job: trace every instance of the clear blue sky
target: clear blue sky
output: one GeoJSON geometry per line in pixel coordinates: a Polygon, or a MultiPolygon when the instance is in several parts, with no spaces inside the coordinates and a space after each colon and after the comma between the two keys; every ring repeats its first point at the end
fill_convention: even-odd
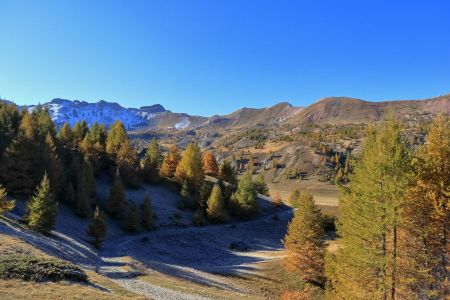
{"type": "Polygon", "coordinates": [[[90,101],[109,100],[130,107],[160,103],[172,111],[203,115],[224,114],[241,107],[261,107],[284,101],[297,105],[307,105],[324,96],[349,96],[372,100],[425,98],[450,92],[450,1],[443,0],[405,1],[349,1],[328,0],[292,1],[206,0],[117,1],[69,0],[45,1],[0,0],[0,96],[21,104],[43,102],[57,97],[90,101]]]}

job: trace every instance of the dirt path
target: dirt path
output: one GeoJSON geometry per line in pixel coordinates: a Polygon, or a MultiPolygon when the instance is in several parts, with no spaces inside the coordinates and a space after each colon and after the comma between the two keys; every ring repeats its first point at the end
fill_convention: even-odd
{"type": "MultiPolygon", "coordinates": [[[[150,282],[139,279],[138,275],[156,272],[205,286],[242,295],[245,295],[247,291],[227,278],[228,275],[238,275],[256,273],[258,263],[273,259],[273,255],[265,255],[281,248],[281,239],[284,235],[287,223],[293,213],[289,210],[263,214],[259,218],[249,221],[222,225],[198,227],[172,227],[130,236],[117,236],[106,241],[100,253],[86,242],[54,230],[50,237],[31,231],[17,222],[0,218],[0,243],[2,234],[10,235],[19,238],[49,254],[71,262],[86,268],[94,270],[133,292],[152,299],[209,299],[201,296],[156,285],[150,282]],[[242,251],[232,251],[229,246],[235,242],[244,242],[249,249],[242,251]],[[135,263],[141,267],[137,273],[135,263]]],[[[19,219],[17,215],[8,214],[11,219],[19,219]]]]}
{"type": "Polygon", "coordinates": [[[53,237],[40,234],[29,230],[17,223],[6,219],[0,219],[0,243],[2,234],[8,235],[16,237],[53,256],[72,262],[85,268],[97,270],[101,275],[104,275],[129,290],[136,293],[152,299],[189,300],[203,300],[209,298],[189,294],[167,288],[160,287],[144,281],[134,278],[136,274],[131,271],[126,271],[124,267],[126,265],[120,261],[120,258],[104,258],[98,255],[95,250],[89,246],[57,232],[52,232],[53,237]]]}

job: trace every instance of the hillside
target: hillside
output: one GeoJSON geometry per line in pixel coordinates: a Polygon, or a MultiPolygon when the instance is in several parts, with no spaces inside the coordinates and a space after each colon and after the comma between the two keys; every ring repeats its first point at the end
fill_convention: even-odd
{"type": "Polygon", "coordinates": [[[322,99],[306,108],[301,112],[290,119],[288,123],[295,124],[318,123],[324,124],[327,123],[365,123],[379,121],[385,117],[386,113],[389,108],[399,117],[408,119],[421,117],[440,112],[450,114],[450,95],[446,95],[423,100],[402,100],[394,101],[372,102],[359,99],[344,97],[331,97],[322,99]]]}

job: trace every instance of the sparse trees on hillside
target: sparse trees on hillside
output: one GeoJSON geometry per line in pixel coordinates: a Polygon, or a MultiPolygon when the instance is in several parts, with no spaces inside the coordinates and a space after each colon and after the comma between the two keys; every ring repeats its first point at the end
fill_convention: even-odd
{"type": "Polygon", "coordinates": [[[58,204],[51,190],[50,186],[50,182],[46,173],[44,176],[40,184],[37,189],[35,194],[32,198],[28,203],[28,215],[27,219],[29,227],[35,230],[43,232],[49,232],[53,227],[56,221],[57,210],[58,204]]]}
{"type": "Polygon", "coordinates": [[[93,238],[91,241],[92,245],[97,248],[100,248],[105,236],[106,236],[107,229],[107,225],[104,214],[103,213],[100,209],[98,205],[97,205],[92,219],[87,230],[88,235],[89,235],[93,238]]]}
{"type": "Polygon", "coordinates": [[[218,223],[226,221],[228,217],[223,197],[222,198],[222,193],[219,185],[216,184],[212,189],[210,197],[208,199],[207,204],[206,215],[209,221],[216,222],[218,223]]]}
{"type": "Polygon", "coordinates": [[[2,214],[11,210],[15,207],[15,202],[6,200],[7,193],[5,189],[0,185],[0,214],[2,214]]]}
{"type": "Polygon", "coordinates": [[[175,173],[178,165],[181,158],[178,148],[176,144],[174,144],[169,147],[168,152],[165,157],[162,165],[160,171],[160,176],[167,178],[171,178],[175,176],[175,173]]]}
{"type": "Polygon", "coordinates": [[[156,139],[153,139],[150,143],[147,149],[143,164],[143,175],[145,179],[148,183],[157,183],[160,179],[160,170],[163,160],[163,156],[159,145],[156,139]]]}
{"type": "Polygon", "coordinates": [[[316,286],[323,287],[325,282],[324,271],[324,254],[325,250],[324,237],[324,232],[322,224],[322,214],[315,204],[312,195],[304,191],[300,197],[299,205],[299,209],[295,211],[294,216],[289,224],[287,233],[284,239],[284,244],[287,251],[287,256],[284,262],[284,266],[288,272],[296,272],[306,284],[310,284],[316,286]]]}
{"type": "Polygon", "coordinates": [[[217,162],[213,154],[209,151],[205,151],[203,154],[203,170],[206,175],[211,175],[209,176],[217,177],[219,172],[217,162]]]}

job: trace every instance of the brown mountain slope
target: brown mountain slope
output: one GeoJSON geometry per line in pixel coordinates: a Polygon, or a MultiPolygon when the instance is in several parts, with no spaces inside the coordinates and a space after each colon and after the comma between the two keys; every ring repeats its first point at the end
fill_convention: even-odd
{"type": "Polygon", "coordinates": [[[333,97],[325,98],[309,106],[299,113],[290,118],[289,123],[295,124],[316,123],[333,123],[362,122],[378,121],[384,118],[389,106],[397,116],[402,118],[409,117],[419,114],[433,114],[442,112],[450,115],[450,94],[429,99],[421,100],[404,100],[376,102],[371,102],[353,98],[341,97],[333,97]]]}
{"type": "Polygon", "coordinates": [[[230,120],[230,126],[236,128],[251,127],[260,124],[266,124],[281,123],[285,121],[289,118],[303,110],[305,108],[299,107],[294,107],[286,102],[282,102],[267,108],[256,109],[254,108],[243,108],[224,117],[230,120]]]}

